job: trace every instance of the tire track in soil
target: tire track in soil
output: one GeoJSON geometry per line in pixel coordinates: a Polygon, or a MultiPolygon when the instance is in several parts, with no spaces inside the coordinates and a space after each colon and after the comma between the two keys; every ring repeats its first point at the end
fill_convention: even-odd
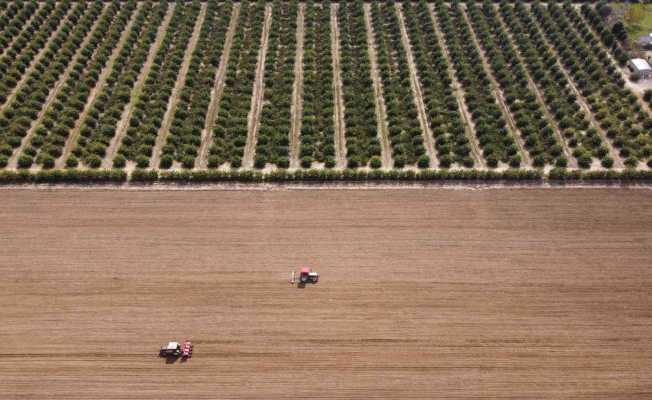
{"type": "Polygon", "coordinates": [[[120,145],[124,136],[125,136],[132,113],[153,64],[154,60],[163,40],[175,9],[177,3],[173,3],[168,6],[166,14],[157,32],[157,35],[150,48],[147,59],[143,67],[131,92],[130,100],[125,108],[117,125],[116,133],[112,139],[106,151],[106,155],[103,161],[103,168],[110,168],[116,152],[120,145]]]}
{"type": "MultiPolygon", "coordinates": [[[[16,169],[17,165],[17,160],[23,149],[31,140],[35,132],[36,127],[40,125],[47,111],[55,100],[59,92],[63,87],[74,67],[82,51],[89,42],[98,25],[108,8],[109,3],[105,3],[103,9],[77,49],[75,54],[64,71],[51,90],[37,117],[33,122],[22,141],[20,146],[15,149],[7,165],[7,169],[16,169]]],[[[30,169],[35,170],[41,168],[35,164],[30,169]]]]}
{"type": "Polygon", "coordinates": [[[73,10],[75,5],[73,3],[68,11],[60,21],[58,26],[48,38],[42,49],[38,52],[23,74],[20,80],[8,95],[4,103],[0,105],[0,113],[8,105],[14,101],[18,92],[22,87],[29,76],[33,71],[43,57],[51,42],[60,32],[73,10]]]}
{"type": "Polygon", "coordinates": [[[518,146],[521,154],[522,160],[526,167],[532,167],[532,162],[526,149],[520,131],[517,127],[515,122],[504,100],[502,91],[494,76],[491,68],[489,64],[485,53],[478,40],[474,29],[468,17],[465,6],[460,5],[460,9],[466,24],[469,29],[472,39],[480,57],[485,71],[491,83],[493,93],[498,102],[500,107],[502,110],[508,125],[510,133],[518,146]]]}
{"type": "Polygon", "coordinates": [[[197,163],[198,169],[206,169],[208,162],[208,152],[213,142],[213,136],[212,131],[216,121],[216,117],[225,85],[225,77],[236,27],[239,20],[240,6],[240,2],[233,5],[232,15],[225,39],[225,43],[215,79],[214,87],[211,96],[211,101],[207,113],[205,123],[205,127],[202,133],[202,138],[197,163]]]}
{"type": "Polygon", "coordinates": [[[299,168],[299,150],[301,129],[302,115],[303,85],[303,64],[305,25],[304,21],[305,3],[300,3],[297,18],[296,47],[295,66],[294,70],[293,99],[291,108],[292,122],[290,136],[290,146],[289,150],[290,162],[290,168],[299,168]]]}
{"type": "Polygon", "coordinates": [[[267,52],[269,35],[271,24],[272,5],[267,4],[265,8],[265,17],[261,40],[261,46],[259,52],[256,70],[256,75],[253,90],[250,112],[248,116],[248,132],[242,160],[242,169],[248,169],[253,168],[257,137],[257,131],[260,120],[262,109],[262,104],[264,92],[264,72],[265,60],[267,52]]]}
{"type": "Polygon", "coordinates": [[[457,78],[451,58],[443,38],[443,34],[440,29],[438,19],[435,13],[434,4],[429,4],[429,13],[437,40],[444,56],[447,62],[448,73],[452,83],[453,93],[457,101],[460,113],[465,123],[465,131],[471,145],[472,152],[476,162],[480,165],[481,169],[486,169],[486,164],[476,135],[475,126],[465,101],[462,87],[457,78]]]}
{"type": "Polygon", "coordinates": [[[410,76],[410,84],[414,97],[414,101],[418,111],[419,120],[427,153],[430,158],[430,167],[434,168],[438,167],[438,161],[437,154],[434,148],[434,136],[430,127],[427,113],[426,112],[419,80],[410,43],[405,26],[404,17],[402,11],[402,5],[399,3],[395,3],[395,11],[398,17],[402,44],[406,54],[410,76]]]}
{"type": "Polygon", "coordinates": [[[384,99],[382,83],[380,79],[373,28],[368,13],[367,9],[365,9],[365,20],[367,36],[367,43],[369,51],[369,56],[371,67],[371,76],[373,84],[375,96],[374,97],[375,103],[378,137],[381,145],[382,165],[384,169],[391,169],[393,166],[392,153],[392,149],[389,137],[386,107],[384,99]]]}
{"type": "Polygon", "coordinates": [[[202,25],[206,16],[208,3],[202,3],[200,12],[195,22],[192,35],[185,51],[183,61],[180,69],[178,73],[175,85],[171,94],[167,109],[161,126],[158,132],[155,145],[150,163],[150,167],[156,169],[158,166],[162,148],[165,144],[179,100],[180,94],[185,85],[188,69],[200,35],[202,25]]]}
{"type": "Polygon", "coordinates": [[[498,5],[494,5],[498,16],[498,23],[506,34],[509,42],[513,48],[516,56],[519,61],[524,67],[523,69],[528,81],[528,86],[534,93],[539,103],[543,110],[546,117],[551,124],[556,137],[562,147],[564,154],[568,161],[569,167],[574,168],[578,167],[577,161],[568,147],[567,143],[563,136],[559,127],[555,119],[549,110],[545,101],[538,87],[532,78],[529,70],[525,68],[526,62],[523,58],[520,49],[516,44],[516,40],[505,22],[498,5]]]}
{"type": "Polygon", "coordinates": [[[334,139],[336,164],[336,168],[342,169],[347,167],[346,150],[345,122],[344,115],[344,107],[342,89],[343,87],[341,78],[340,55],[340,38],[339,27],[337,19],[338,3],[331,3],[331,48],[333,64],[333,83],[334,105],[334,124],[335,132],[334,139]]]}
{"type": "Polygon", "coordinates": [[[609,156],[614,159],[614,170],[620,170],[624,169],[624,165],[619,153],[615,150],[603,129],[597,121],[582,93],[578,89],[566,68],[560,61],[561,60],[560,55],[555,47],[551,44],[546,36],[542,31],[539,22],[535,20],[535,24],[543,41],[550,50],[555,56],[557,66],[563,74],[569,86],[575,95],[580,106],[589,118],[590,123],[593,128],[595,128],[607,147],[608,148],[609,156]]]}
{"type": "Polygon", "coordinates": [[[73,129],[69,134],[67,139],[61,156],[55,161],[55,168],[63,168],[74,147],[77,143],[81,128],[82,123],[86,118],[96,100],[98,94],[100,93],[113,69],[116,60],[123,48],[134,25],[136,17],[143,4],[141,1],[134,10],[117,43],[100,74],[95,86],[90,92],[85,106],[78,118],[73,129]]]}

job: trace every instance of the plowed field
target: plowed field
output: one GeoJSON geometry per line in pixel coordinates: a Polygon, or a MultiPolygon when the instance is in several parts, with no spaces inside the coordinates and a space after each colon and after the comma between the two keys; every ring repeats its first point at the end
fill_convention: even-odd
{"type": "Polygon", "coordinates": [[[652,398],[652,194],[651,190],[608,189],[392,190],[145,191],[139,190],[0,190],[0,399],[67,399],[384,398],[644,399],[652,398]],[[158,347],[168,340],[189,338],[196,344],[191,361],[170,363],[157,357],[158,347]],[[287,283],[291,270],[306,264],[322,273],[320,284],[299,289],[287,283]]]}

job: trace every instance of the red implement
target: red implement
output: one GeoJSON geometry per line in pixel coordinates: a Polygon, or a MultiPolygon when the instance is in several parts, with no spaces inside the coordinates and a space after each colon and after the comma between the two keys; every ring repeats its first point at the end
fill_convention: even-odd
{"type": "Polygon", "coordinates": [[[191,342],[187,340],[183,343],[182,347],[181,352],[182,357],[187,358],[191,357],[192,355],[193,346],[191,342]]]}

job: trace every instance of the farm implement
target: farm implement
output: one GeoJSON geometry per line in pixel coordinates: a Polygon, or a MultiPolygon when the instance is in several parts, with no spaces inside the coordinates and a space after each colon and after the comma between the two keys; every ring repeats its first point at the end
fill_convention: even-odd
{"type": "Polygon", "coordinates": [[[180,357],[183,359],[188,359],[192,356],[193,348],[193,344],[187,340],[182,343],[171,341],[166,345],[161,347],[159,354],[160,357],[172,358],[176,358],[180,357]]]}

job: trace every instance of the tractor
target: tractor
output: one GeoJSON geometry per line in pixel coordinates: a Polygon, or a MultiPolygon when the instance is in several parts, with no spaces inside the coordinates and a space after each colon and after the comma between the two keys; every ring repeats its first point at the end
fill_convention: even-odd
{"type": "Polygon", "coordinates": [[[159,357],[166,357],[175,358],[180,356],[185,359],[185,358],[189,358],[192,356],[193,346],[190,341],[187,340],[182,344],[173,341],[168,343],[166,346],[162,346],[159,353],[159,357]]]}
{"type": "Polygon", "coordinates": [[[303,267],[300,271],[298,281],[300,285],[304,285],[308,283],[316,284],[317,283],[319,279],[319,275],[317,272],[313,272],[311,268],[307,267],[303,267]]]}

